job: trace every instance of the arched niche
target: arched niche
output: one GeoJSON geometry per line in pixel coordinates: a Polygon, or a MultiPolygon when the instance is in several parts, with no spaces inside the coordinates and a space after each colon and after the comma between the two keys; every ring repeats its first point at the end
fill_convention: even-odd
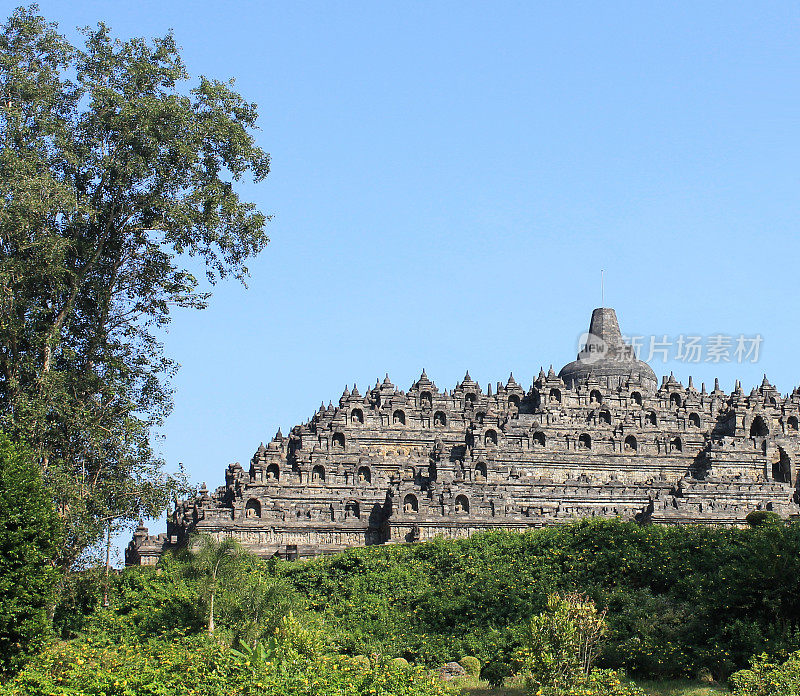
{"type": "Polygon", "coordinates": [[[345,506],[345,519],[360,519],[360,504],[356,501],[348,501],[345,506]]]}
{"type": "Polygon", "coordinates": [[[769,434],[769,429],[762,416],[758,415],[753,420],[750,429],[750,437],[767,437],[769,434]]]}
{"type": "Polygon", "coordinates": [[[260,501],[254,498],[249,499],[245,506],[245,518],[249,519],[261,517],[261,510],[262,510],[260,501]]]}

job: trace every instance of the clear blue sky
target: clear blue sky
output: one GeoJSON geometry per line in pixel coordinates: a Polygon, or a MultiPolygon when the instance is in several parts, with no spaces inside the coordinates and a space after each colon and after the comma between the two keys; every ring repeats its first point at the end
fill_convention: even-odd
{"type": "Polygon", "coordinates": [[[183,365],[175,381],[175,409],[158,444],[170,468],[182,460],[195,480],[219,486],[229,461],[247,462],[259,443],[311,416],[322,400],[336,402],[346,382],[363,390],[388,371],[394,383],[406,389],[424,368],[440,387],[453,387],[467,368],[484,386],[513,374],[526,388],[541,365],[559,367],[575,357],[577,337],[600,302],[599,271],[605,268],[607,305],[616,307],[624,333],[763,335],[758,364],[653,363],[655,371],[712,382],[716,375],[728,391],[739,376],[748,391],[765,373],[785,393],[798,384],[798,274],[800,210],[800,9],[796,2],[569,3],[493,2],[117,2],[41,0],[41,11],[74,37],[73,27],[104,20],[121,36],[160,35],[173,28],[191,73],[236,79],[240,92],[260,105],[260,142],[272,155],[272,174],[246,194],[273,217],[270,246],[253,264],[249,290],[231,283],[218,286],[210,310],[176,315],[166,340],[167,351],[183,365]]]}

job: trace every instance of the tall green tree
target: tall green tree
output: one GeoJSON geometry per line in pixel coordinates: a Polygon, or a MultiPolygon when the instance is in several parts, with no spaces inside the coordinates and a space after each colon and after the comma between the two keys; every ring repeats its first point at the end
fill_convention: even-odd
{"type": "Polygon", "coordinates": [[[59,541],[59,523],[48,492],[43,483],[34,452],[24,445],[13,442],[0,432],[0,676],[14,670],[24,658],[26,652],[32,650],[51,634],[48,611],[53,598],[57,576],[52,560],[59,541]]]}
{"type": "Polygon", "coordinates": [[[16,9],[0,31],[0,428],[31,443],[65,529],[58,561],[61,568],[72,568],[85,551],[101,541],[109,523],[117,527],[163,511],[178,483],[152,451],[151,432],[169,414],[171,403],[170,377],[177,366],[165,355],[157,337],[175,307],[205,308],[208,298],[191,269],[200,267],[211,285],[227,275],[244,282],[248,274],[246,262],[265,247],[267,217],[237,195],[236,186],[244,177],[259,182],[269,173],[269,157],[255,142],[257,110],[227,83],[202,77],[192,85],[172,34],[156,39],[117,40],[106,25],[84,30],[85,45],[74,46],[32,7],[16,9]]]}

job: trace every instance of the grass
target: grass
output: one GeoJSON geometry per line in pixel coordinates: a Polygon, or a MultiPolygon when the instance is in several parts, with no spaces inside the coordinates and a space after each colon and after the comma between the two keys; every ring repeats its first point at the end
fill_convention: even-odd
{"type": "Polygon", "coordinates": [[[724,686],[717,684],[708,684],[695,681],[685,680],[666,680],[662,681],[636,681],[637,685],[652,696],[720,696],[731,692],[724,686]]]}
{"type": "MultiPolygon", "coordinates": [[[[726,687],[716,684],[711,685],[689,680],[666,680],[662,681],[637,681],[636,684],[651,696],[721,696],[731,693],[726,687]]],[[[493,689],[489,687],[488,682],[474,678],[465,677],[457,680],[463,696],[524,696],[524,690],[519,686],[509,685],[493,689]]]]}
{"type": "Polygon", "coordinates": [[[524,691],[521,686],[513,685],[505,685],[494,689],[490,687],[487,681],[472,677],[461,677],[457,682],[463,696],[524,696],[524,691]]]}

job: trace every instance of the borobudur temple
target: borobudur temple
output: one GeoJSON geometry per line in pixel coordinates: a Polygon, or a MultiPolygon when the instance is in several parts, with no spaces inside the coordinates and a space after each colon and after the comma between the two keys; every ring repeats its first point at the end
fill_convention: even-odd
{"type": "Polygon", "coordinates": [[[645,523],[742,525],[752,510],[771,510],[784,517],[800,513],[796,493],[800,389],[784,397],[766,379],[746,396],[738,380],[732,393],[681,384],[672,375],[661,379],[623,341],[614,309],[598,308],[592,314],[588,339],[577,358],[557,373],[542,370],[527,391],[513,378],[485,391],[468,374],[452,391],[440,390],[424,372],[408,391],[400,390],[387,378],[362,395],[357,388],[345,389],[337,405],[322,406],[310,420],[258,447],[247,470],[237,463],[227,466],[224,485],[211,492],[203,485],[195,499],[182,501],[168,514],[166,534],[152,535],[140,524],[126,550],[126,564],[154,565],[163,552],[183,546],[194,532],[233,538],[260,555],[292,559],[336,552],[349,547],[425,540],[437,536],[459,538],[487,529],[523,530],[590,517],[613,517],[645,523]]]}

